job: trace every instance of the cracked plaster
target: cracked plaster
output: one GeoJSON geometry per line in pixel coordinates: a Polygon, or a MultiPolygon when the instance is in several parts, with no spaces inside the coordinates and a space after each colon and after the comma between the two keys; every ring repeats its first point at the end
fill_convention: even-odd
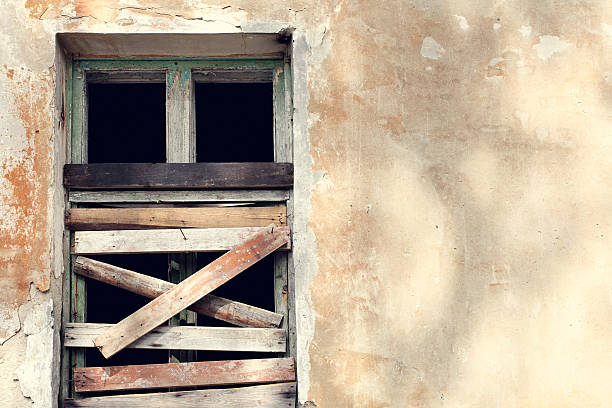
{"type": "Polygon", "coordinates": [[[263,32],[295,27],[294,47],[304,58],[293,63],[296,97],[294,124],[296,178],[302,183],[296,191],[295,242],[298,336],[299,401],[308,406],[601,407],[609,400],[610,299],[611,169],[611,11],[604,0],[566,3],[520,1],[494,2],[389,1],[381,2],[315,1],[219,2],[143,0],[10,0],[0,5],[0,167],[0,216],[0,269],[4,274],[0,311],[4,343],[0,348],[0,401],[6,406],[45,406],[31,385],[48,381],[23,375],[15,382],[16,356],[31,356],[26,364],[40,363],[36,353],[56,347],[49,341],[50,319],[25,319],[37,329],[18,331],[19,313],[40,317],[52,298],[60,304],[58,231],[61,227],[59,166],[63,152],[54,123],[54,34],[58,32],[155,33],[263,32]]]}

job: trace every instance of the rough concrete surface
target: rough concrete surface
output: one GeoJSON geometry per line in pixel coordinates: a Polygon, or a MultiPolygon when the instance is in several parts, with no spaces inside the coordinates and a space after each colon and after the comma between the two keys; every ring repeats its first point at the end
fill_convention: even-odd
{"type": "Polygon", "coordinates": [[[550,0],[466,1],[415,0],[361,1],[323,0],[310,1],[6,0],[0,6],[0,280],[0,402],[6,407],[49,406],[48,391],[32,392],[32,380],[45,391],[59,373],[56,361],[41,360],[40,377],[35,381],[18,366],[39,365],[37,356],[56,351],[57,326],[48,313],[61,311],[61,241],[61,188],[58,175],[65,154],[57,121],[55,33],[60,32],[142,33],[208,33],[271,32],[294,27],[295,244],[299,399],[303,407],[606,407],[612,399],[612,281],[612,193],[612,8],[607,0],[562,2],[550,0]]]}

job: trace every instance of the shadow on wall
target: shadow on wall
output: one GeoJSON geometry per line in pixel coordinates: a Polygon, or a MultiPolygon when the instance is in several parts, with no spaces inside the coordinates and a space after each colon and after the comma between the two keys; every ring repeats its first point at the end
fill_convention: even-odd
{"type": "Polygon", "coordinates": [[[320,406],[519,406],[602,406],[607,388],[598,382],[609,372],[599,357],[609,348],[600,335],[610,317],[605,270],[611,267],[605,237],[611,226],[604,217],[612,208],[606,187],[612,180],[606,129],[611,109],[600,89],[608,87],[596,63],[586,67],[578,61],[596,58],[598,44],[609,40],[600,35],[585,42],[588,31],[601,23],[601,9],[582,5],[553,7],[547,3],[516,2],[487,8],[442,9],[385,4],[373,10],[357,4],[345,4],[331,25],[332,49],[322,66],[314,71],[311,89],[310,110],[321,116],[310,128],[314,169],[324,174],[313,192],[311,222],[317,241],[319,271],[310,288],[316,316],[315,335],[310,347],[310,399],[320,406]],[[583,28],[574,29],[578,15],[583,28]]]}

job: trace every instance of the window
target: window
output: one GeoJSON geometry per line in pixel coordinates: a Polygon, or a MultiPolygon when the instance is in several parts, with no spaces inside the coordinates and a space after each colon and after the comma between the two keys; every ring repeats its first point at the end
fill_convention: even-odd
{"type": "Polygon", "coordinates": [[[70,107],[71,163],[65,167],[64,180],[68,193],[66,260],[64,347],[62,368],[64,406],[104,406],[108,395],[120,394],[129,403],[156,401],[166,406],[187,401],[205,402],[206,397],[236,401],[267,398],[292,407],[295,403],[295,377],[292,357],[293,323],[289,307],[290,239],[282,236],[291,232],[292,167],[290,73],[284,57],[205,59],[91,59],[74,57],[70,64],[67,92],[70,107]],[[177,311],[165,324],[151,331],[125,330],[132,323],[151,325],[175,307],[177,311]],[[179,283],[205,269],[207,274],[194,287],[179,283]],[[245,265],[238,273],[224,260],[233,256],[245,265]],[[250,242],[247,256],[230,249],[250,242]],[[203,287],[216,288],[202,299],[199,290],[203,287]],[[182,306],[190,299],[197,302],[186,311],[182,306]],[[186,375],[167,374],[173,370],[191,371],[186,375]],[[149,298],[155,298],[163,308],[155,309],[149,298]],[[222,269],[219,277],[208,264],[222,269]],[[185,287],[187,295],[172,290],[185,287]],[[216,386],[230,387],[211,391],[216,386]],[[133,394],[151,393],[144,397],[133,394]]]}

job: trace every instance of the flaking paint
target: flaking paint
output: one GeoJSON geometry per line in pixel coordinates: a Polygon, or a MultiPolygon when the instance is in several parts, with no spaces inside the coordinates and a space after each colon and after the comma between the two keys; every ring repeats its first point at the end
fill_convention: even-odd
{"type": "MultiPolygon", "coordinates": [[[[13,0],[3,3],[6,18],[0,28],[1,49],[0,102],[2,120],[1,185],[0,269],[3,274],[0,316],[15,327],[23,318],[16,311],[51,298],[60,306],[59,291],[30,297],[30,283],[43,292],[52,287],[49,256],[58,216],[51,217],[49,189],[54,189],[53,160],[62,156],[54,147],[53,98],[53,35],[60,31],[107,32],[262,32],[293,28],[300,49],[295,88],[296,181],[295,246],[298,326],[298,373],[300,401],[304,406],[407,407],[604,407],[610,399],[610,328],[611,209],[610,114],[612,110],[610,12],[605,1],[558,2],[517,0],[500,2],[390,1],[386,2],[304,1],[228,2],[222,1],[102,0],[13,0]],[[424,58],[422,47],[425,38],[432,38],[446,50],[438,59],[424,58]],[[538,45],[552,37],[569,46],[555,47],[538,56],[538,45]]],[[[14,356],[26,350],[25,334],[19,333],[0,347],[3,365],[14,368],[14,356]]],[[[2,375],[3,406],[29,406],[9,375],[2,375]]],[[[23,378],[34,384],[45,379],[23,378]]]]}

